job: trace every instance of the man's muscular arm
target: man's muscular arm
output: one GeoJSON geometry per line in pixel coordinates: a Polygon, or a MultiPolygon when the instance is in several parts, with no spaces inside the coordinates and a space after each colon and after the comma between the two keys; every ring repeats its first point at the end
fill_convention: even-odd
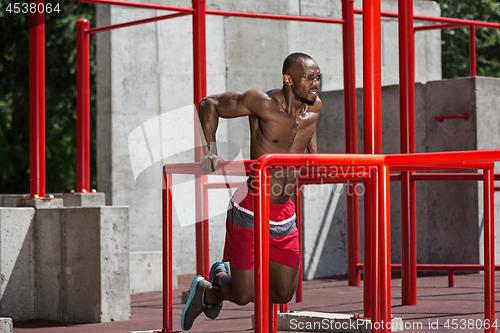
{"type": "Polygon", "coordinates": [[[259,116],[265,108],[266,101],[270,100],[269,96],[261,90],[250,90],[244,93],[234,91],[216,95],[209,96],[203,99],[200,103],[198,110],[202,135],[205,139],[206,143],[204,146],[205,154],[201,161],[203,170],[208,173],[214,172],[218,162],[222,160],[217,154],[216,139],[216,133],[219,121],[219,117],[224,118],[233,118],[251,115],[259,116]]]}

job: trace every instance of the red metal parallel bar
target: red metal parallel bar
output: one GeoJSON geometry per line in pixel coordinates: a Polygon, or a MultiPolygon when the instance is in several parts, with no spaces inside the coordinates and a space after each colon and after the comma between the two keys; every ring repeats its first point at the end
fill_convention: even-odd
{"type": "Polygon", "coordinates": [[[380,208],[379,234],[380,248],[380,315],[381,323],[386,323],[386,325],[381,324],[381,332],[391,332],[392,330],[387,323],[391,322],[392,318],[391,305],[391,252],[390,207],[390,170],[388,166],[382,165],[380,168],[380,188],[379,192],[380,208]]]}
{"type": "Polygon", "coordinates": [[[90,80],[89,47],[89,36],[87,32],[89,29],[89,21],[85,19],[79,19],[76,24],[77,34],[77,192],[90,192],[90,80]]]}
{"type": "Polygon", "coordinates": [[[403,154],[399,154],[385,155],[384,162],[391,167],[391,171],[395,169],[391,166],[408,166],[409,165],[414,166],[430,164],[430,163],[437,164],[443,164],[452,165],[450,164],[465,165],[467,162],[469,166],[471,162],[483,162],[500,161],[500,150],[479,150],[475,151],[462,151],[440,152],[425,153],[403,154]]]}
{"type": "Polygon", "coordinates": [[[475,29],[475,25],[471,24],[469,29],[470,47],[470,76],[475,78],[476,74],[476,44],[475,35],[476,37],[475,29]]]}
{"type": "MultiPolygon", "coordinates": [[[[31,198],[44,198],[46,193],[45,158],[45,59],[45,37],[44,12],[29,13],[30,30],[29,28],[30,76],[30,194],[31,198]]],[[[37,4],[44,4],[44,0],[32,0],[37,4]]]]}
{"type": "MultiPolygon", "coordinates": [[[[416,173],[412,176],[415,180],[424,181],[482,181],[484,178],[482,174],[478,173],[416,173]]],[[[495,174],[494,177],[495,180],[500,180],[500,174],[495,174]]]]}
{"type": "Polygon", "coordinates": [[[255,209],[254,220],[254,268],[255,294],[254,298],[255,328],[255,333],[269,333],[269,329],[268,325],[269,321],[269,220],[270,204],[269,169],[265,167],[266,164],[262,157],[258,160],[264,162],[254,171],[257,192],[254,198],[254,205],[255,209]]]}
{"type": "Polygon", "coordinates": [[[413,164],[403,165],[391,166],[391,171],[422,171],[453,170],[465,170],[482,169],[489,166],[493,164],[493,162],[456,162],[449,164],[423,164],[417,165],[413,164]]]}
{"type": "MultiPolygon", "coordinates": [[[[346,153],[357,153],[357,130],[356,85],[355,60],[355,38],[354,15],[354,2],[350,0],[342,0],[342,17],[344,21],[343,28],[343,48],[344,70],[344,103],[345,125],[345,141],[346,153]]],[[[352,286],[360,286],[361,282],[361,276],[360,272],[356,270],[356,264],[360,262],[359,229],[359,199],[356,184],[350,183],[347,185],[353,188],[347,191],[346,201],[347,219],[347,242],[348,264],[348,284],[352,286]]]]}
{"type": "Polygon", "coordinates": [[[269,14],[258,13],[240,12],[231,11],[215,10],[207,9],[206,13],[210,15],[228,16],[239,17],[253,18],[260,19],[288,20],[293,21],[304,21],[311,22],[326,23],[343,24],[345,20],[339,19],[315,17],[295,16],[291,15],[269,14]]]}
{"type": "Polygon", "coordinates": [[[164,172],[163,171],[164,186],[162,193],[162,207],[163,221],[162,225],[163,243],[163,326],[162,333],[173,332],[181,332],[173,330],[173,292],[172,288],[173,284],[172,273],[172,205],[172,175],[164,172]]]}
{"type": "Polygon", "coordinates": [[[119,24],[109,25],[101,27],[92,28],[87,31],[87,34],[93,34],[113,30],[122,28],[127,27],[163,20],[190,15],[190,13],[186,13],[177,13],[159,16],[153,17],[151,18],[138,20],[119,24]]]}
{"type": "Polygon", "coordinates": [[[494,190],[495,192],[500,191],[500,186],[494,186],[494,190]]]}
{"type": "MultiPolygon", "coordinates": [[[[454,119],[464,119],[464,121],[466,121],[470,119],[470,116],[468,112],[466,112],[462,114],[457,114],[439,115],[434,117],[434,120],[441,122],[445,121],[443,120],[454,119]]],[[[473,75],[470,76],[475,76],[475,74],[473,75]]]]}
{"type": "MultiPolygon", "coordinates": [[[[417,264],[417,270],[424,271],[447,271],[451,270],[456,271],[484,271],[485,266],[481,264],[417,264]]],[[[391,264],[391,269],[395,271],[401,270],[401,264],[391,264]]],[[[363,270],[363,264],[358,264],[356,269],[363,270]]],[[[500,272],[500,265],[495,265],[495,270],[500,272]]]]}
{"type": "MultiPolygon", "coordinates": [[[[399,57],[400,79],[400,150],[402,154],[415,152],[415,64],[413,6],[413,0],[399,0],[398,4],[399,10],[399,16],[398,22],[399,30],[399,57]]],[[[401,187],[401,257],[403,269],[402,272],[402,305],[417,305],[416,262],[416,186],[414,181],[411,176],[412,171],[406,171],[401,173],[400,183],[401,187]]]]}
{"type": "MultiPolygon", "coordinates": [[[[414,20],[435,22],[452,23],[467,25],[467,26],[473,24],[479,27],[498,29],[500,29],[500,23],[495,23],[479,21],[462,19],[451,18],[445,17],[440,17],[420,15],[413,15],[414,20]]],[[[390,12],[382,11],[380,16],[394,18],[398,18],[398,13],[394,12],[390,12]]],[[[355,8],[354,10],[355,14],[363,14],[363,9],[355,8]]]]}
{"type": "Polygon", "coordinates": [[[269,332],[272,333],[277,333],[278,331],[278,305],[273,303],[270,303],[269,306],[269,332]]]}
{"type": "MultiPolygon", "coordinates": [[[[192,23],[193,25],[193,62],[194,84],[194,103],[196,107],[193,115],[194,119],[195,145],[195,162],[200,162],[204,154],[198,124],[198,115],[197,108],[200,102],[206,95],[206,27],[205,0],[192,0],[192,4],[194,11],[192,23]]],[[[197,274],[201,275],[208,279],[209,275],[210,260],[209,253],[209,234],[208,211],[208,200],[207,189],[203,187],[207,180],[207,176],[195,177],[196,227],[196,242],[197,274]]]]}
{"type": "Polygon", "coordinates": [[[127,1],[119,0],[67,0],[69,1],[73,1],[98,4],[115,5],[130,7],[149,9],[162,10],[181,12],[188,13],[194,13],[196,9],[192,8],[182,7],[148,3],[127,1]]]}
{"type": "MultiPolygon", "coordinates": [[[[381,134],[381,23],[380,0],[363,0],[364,13],[363,18],[363,107],[364,131],[364,154],[378,154],[382,153],[381,134]]],[[[378,212],[378,208],[372,204],[379,199],[373,193],[378,191],[378,184],[367,182],[365,188],[364,214],[365,218],[364,254],[364,260],[367,268],[364,276],[364,317],[372,317],[372,321],[380,321],[379,285],[378,230],[378,212]]]]}
{"type": "Polygon", "coordinates": [[[279,312],[282,313],[287,313],[288,311],[288,304],[280,304],[279,307],[279,312]]]}
{"type": "Polygon", "coordinates": [[[302,218],[301,193],[302,195],[301,188],[301,182],[300,177],[294,189],[294,194],[296,214],[296,226],[298,230],[299,245],[301,260],[300,259],[299,278],[298,285],[296,291],[295,297],[296,303],[304,302],[303,301],[303,260],[302,251],[303,247],[302,245],[303,241],[302,236],[302,218]]]}
{"type": "Polygon", "coordinates": [[[430,30],[436,30],[451,29],[460,28],[468,26],[467,24],[460,24],[448,23],[444,23],[442,24],[431,24],[420,26],[415,26],[413,30],[414,30],[414,32],[430,30]]]}
{"type": "MultiPolygon", "coordinates": [[[[495,320],[495,243],[494,224],[494,168],[484,169],[484,182],[483,186],[484,192],[484,281],[485,303],[484,307],[485,315],[485,320],[492,324],[495,320]]],[[[496,328],[490,327],[485,329],[485,332],[494,332],[496,328]]]]}
{"type": "MultiPolygon", "coordinates": [[[[372,333],[376,332],[380,332],[380,326],[376,329],[374,323],[380,323],[381,318],[380,305],[380,299],[381,293],[380,289],[381,279],[380,254],[380,206],[379,202],[380,188],[379,180],[380,176],[379,172],[377,172],[372,174],[371,183],[372,189],[370,194],[371,204],[371,209],[370,214],[373,214],[370,221],[371,223],[370,243],[369,241],[370,248],[367,252],[370,259],[370,266],[366,262],[367,257],[365,257],[365,262],[366,268],[364,272],[369,274],[370,278],[370,311],[370,316],[364,315],[364,317],[370,317],[372,324],[372,333]]],[[[366,247],[367,242],[365,242],[366,247]]]]}

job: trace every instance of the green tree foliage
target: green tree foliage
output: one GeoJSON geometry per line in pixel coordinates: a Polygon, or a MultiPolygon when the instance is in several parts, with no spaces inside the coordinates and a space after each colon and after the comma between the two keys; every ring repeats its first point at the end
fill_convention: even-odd
{"type": "MultiPolygon", "coordinates": [[[[46,133],[46,192],[66,192],[76,187],[76,21],[80,18],[87,18],[93,24],[95,20],[95,5],[83,3],[59,1],[50,3],[54,6],[59,3],[60,12],[45,13],[45,94],[46,98],[45,109],[46,133]]],[[[29,101],[30,88],[29,81],[29,14],[7,12],[7,7],[12,0],[0,0],[0,175],[0,193],[29,193],[30,188],[29,175],[30,164],[29,101]]],[[[95,37],[90,37],[91,87],[91,184],[95,188],[95,41],[95,37]]]]}
{"type": "MultiPolygon", "coordinates": [[[[470,76],[469,47],[469,28],[457,28],[457,29],[442,30],[442,65],[444,78],[449,78],[470,76]]],[[[437,0],[442,10],[442,16],[449,17],[491,22],[500,23],[500,1],[496,0],[437,0]]],[[[478,76],[500,77],[500,30],[496,29],[480,28],[476,27],[476,63],[478,76]]]]}

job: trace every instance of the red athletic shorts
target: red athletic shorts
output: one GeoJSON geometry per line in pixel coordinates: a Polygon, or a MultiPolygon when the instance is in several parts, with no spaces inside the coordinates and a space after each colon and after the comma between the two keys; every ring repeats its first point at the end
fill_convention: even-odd
{"type": "MultiPolygon", "coordinates": [[[[231,261],[231,267],[238,269],[254,270],[254,194],[247,188],[246,182],[236,190],[229,204],[226,223],[226,234],[223,261],[231,261]]],[[[284,204],[270,204],[270,250],[269,259],[293,268],[300,268],[300,252],[298,240],[298,232],[295,222],[296,217],[294,204],[290,199],[284,204]]]]}

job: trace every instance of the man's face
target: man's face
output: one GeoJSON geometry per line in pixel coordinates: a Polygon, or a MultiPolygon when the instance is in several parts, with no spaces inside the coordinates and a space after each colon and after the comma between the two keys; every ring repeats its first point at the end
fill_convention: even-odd
{"type": "Polygon", "coordinates": [[[315,61],[311,59],[300,59],[293,67],[291,72],[292,84],[292,89],[295,95],[308,105],[313,105],[318,97],[321,75],[319,67],[315,61]]]}

